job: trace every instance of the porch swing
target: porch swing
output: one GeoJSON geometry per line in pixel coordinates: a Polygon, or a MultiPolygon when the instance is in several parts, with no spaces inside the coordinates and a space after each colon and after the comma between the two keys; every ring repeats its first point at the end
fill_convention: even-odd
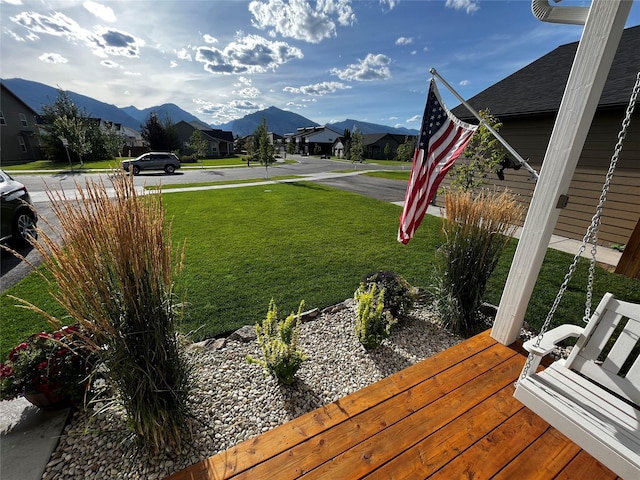
{"type": "Polygon", "coordinates": [[[591,316],[591,307],[596,259],[598,231],[603,207],[640,88],[640,71],[635,84],[594,216],[538,335],[523,344],[529,355],[516,386],[514,397],[618,475],[626,479],[640,479],[640,305],[616,299],[611,293],[606,293],[591,316]],[[592,244],[584,316],[585,327],[567,324],[549,330],[549,326],[581,256],[589,242],[592,244]],[[570,337],[578,337],[575,345],[566,359],[557,360],[542,371],[538,368],[543,357],[553,352],[558,343],[570,337]]]}

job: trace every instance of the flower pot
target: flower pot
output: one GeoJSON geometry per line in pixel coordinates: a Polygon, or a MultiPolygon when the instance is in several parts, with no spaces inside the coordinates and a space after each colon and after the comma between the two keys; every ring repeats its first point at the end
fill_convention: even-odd
{"type": "Polygon", "coordinates": [[[68,398],[62,394],[61,390],[57,390],[50,392],[43,392],[25,393],[24,397],[32,404],[39,408],[46,409],[56,409],[65,408],[70,406],[70,402],[68,398]]]}

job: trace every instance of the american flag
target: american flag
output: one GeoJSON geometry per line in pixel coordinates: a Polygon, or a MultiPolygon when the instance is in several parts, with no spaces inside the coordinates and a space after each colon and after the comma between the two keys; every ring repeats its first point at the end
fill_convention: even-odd
{"type": "Polygon", "coordinates": [[[398,241],[407,244],[414,234],[423,219],[429,204],[436,193],[440,183],[457,158],[463,151],[478,127],[461,121],[449,112],[442,102],[434,79],[431,79],[430,86],[422,122],[420,135],[414,155],[411,174],[405,196],[405,200],[398,233],[398,241]]]}

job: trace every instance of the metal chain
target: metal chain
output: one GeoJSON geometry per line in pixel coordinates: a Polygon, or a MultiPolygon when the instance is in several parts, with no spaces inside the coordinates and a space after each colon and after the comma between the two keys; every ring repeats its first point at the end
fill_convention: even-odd
{"type": "MultiPolygon", "coordinates": [[[[587,323],[590,319],[596,260],[598,232],[601,221],[602,211],[612,179],[626,135],[640,90],[640,71],[636,77],[636,82],[633,89],[622,125],[621,130],[618,135],[618,140],[613,153],[597,207],[594,215],[580,246],[571,264],[555,299],[546,317],[540,332],[537,337],[534,347],[539,347],[544,334],[548,329],[563,296],[587,244],[591,242],[591,256],[583,321],[587,323]]],[[[533,358],[530,353],[520,378],[524,378],[528,373],[533,358]]]]}

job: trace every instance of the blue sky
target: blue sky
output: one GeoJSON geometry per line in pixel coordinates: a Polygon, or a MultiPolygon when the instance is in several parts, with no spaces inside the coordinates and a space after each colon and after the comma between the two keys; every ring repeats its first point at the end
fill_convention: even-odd
{"type": "MultiPolygon", "coordinates": [[[[579,40],[582,26],[542,23],[532,15],[530,0],[254,0],[148,1],[0,0],[1,32],[1,78],[24,78],[79,93],[122,107],[133,105],[141,109],[172,102],[208,123],[220,124],[271,106],[298,113],[321,124],[350,119],[418,129],[432,66],[467,99],[559,46],[579,40]]],[[[640,25],[640,0],[634,3],[626,26],[640,25]]],[[[440,91],[448,108],[460,104],[441,84],[440,91]]],[[[560,5],[589,5],[591,1],[565,0],[560,5]]]]}

